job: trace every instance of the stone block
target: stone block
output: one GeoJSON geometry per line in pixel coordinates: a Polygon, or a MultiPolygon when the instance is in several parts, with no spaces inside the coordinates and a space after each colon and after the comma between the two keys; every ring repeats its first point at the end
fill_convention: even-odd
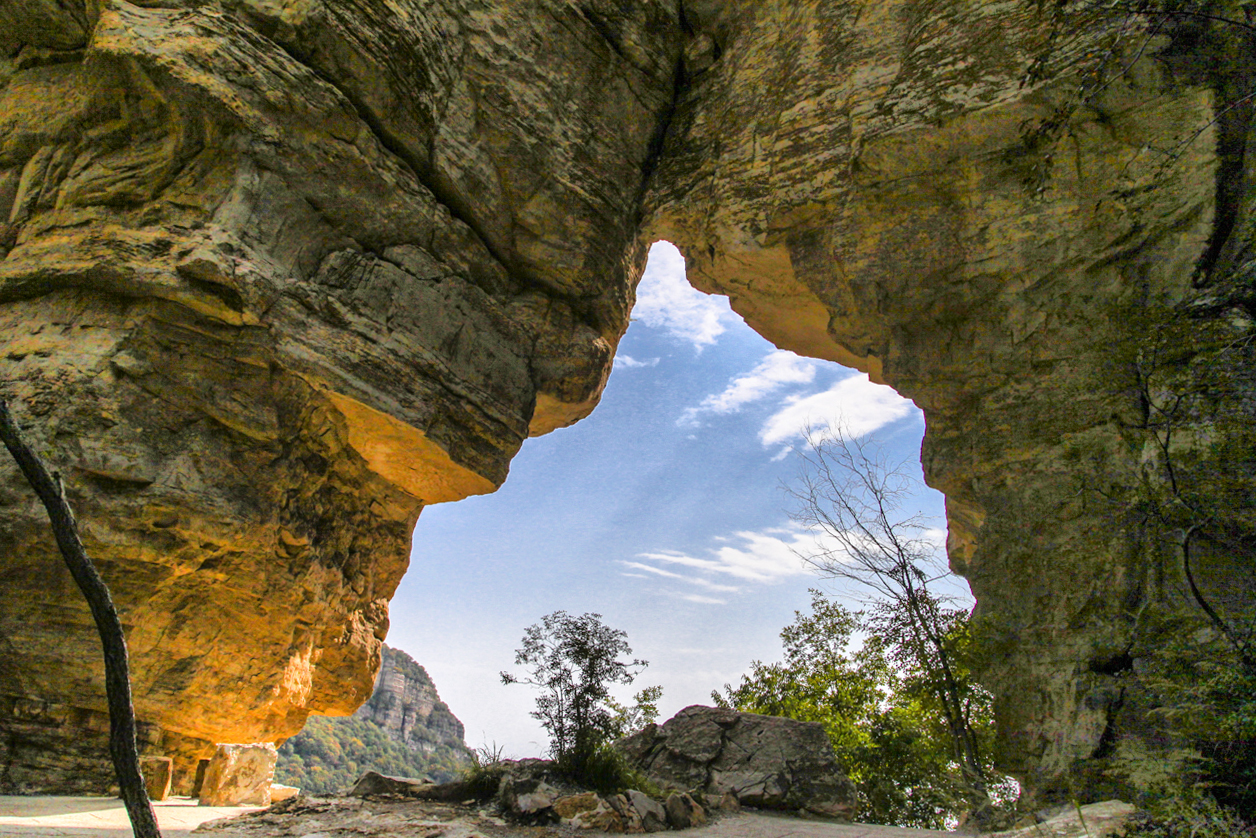
{"type": "Polygon", "coordinates": [[[173,771],[173,761],[170,757],[154,756],[145,756],[140,758],[140,767],[148,797],[153,801],[164,801],[170,796],[173,771]]]}
{"type": "Polygon", "coordinates": [[[208,766],[200,793],[200,806],[270,806],[270,788],[273,783],[277,752],[273,744],[269,743],[252,744],[219,744],[208,766]]]}

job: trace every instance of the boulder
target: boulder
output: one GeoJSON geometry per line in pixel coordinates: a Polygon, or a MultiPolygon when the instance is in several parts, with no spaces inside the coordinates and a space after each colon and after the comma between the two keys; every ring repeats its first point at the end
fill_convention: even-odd
{"type": "Polygon", "coordinates": [[[697,796],[706,811],[734,812],[740,811],[741,805],[735,794],[730,792],[718,793],[708,793],[698,792],[697,796]]]}
{"type": "Polygon", "coordinates": [[[428,782],[416,779],[387,776],[374,771],[368,771],[356,782],[349,794],[354,797],[364,797],[370,795],[396,795],[413,796],[422,788],[430,786],[428,782]]]}
{"type": "Polygon", "coordinates": [[[593,792],[588,792],[561,798],[553,803],[553,810],[561,818],[564,825],[579,829],[594,829],[605,832],[618,833],[629,831],[625,814],[630,808],[625,801],[612,799],[620,796],[616,795],[611,798],[604,798],[593,792]]]}
{"type": "Polygon", "coordinates": [[[617,794],[604,799],[619,813],[622,820],[624,833],[633,834],[640,834],[646,831],[640,814],[625,794],[617,794]]]}
{"type": "Polygon", "coordinates": [[[558,789],[541,779],[534,777],[522,777],[507,775],[502,780],[499,793],[502,804],[508,811],[516,815],[534,815],[551,808],[561,795],[558,789]]]}
{"type": "Polygon", "coordinates": [[[702,807],[687,793],[675,792],[668,796],[664,805],[668,824],[675,829],[685,829],[706,824],[706,816],[702,807]]]}
{"type": "Polygon", "coordinates": [[[615,745],[629,762],[663,787],[695,790],[710,795],[734,794],[742,804],[763,808],[806,811],[821,816],[850,820],[856,812],[855,785],[839,769],[828,737],[820,724],[695,705],[686,708],[662,725],[651,725],[615,745]]]}
{"type": "Polygon", "coordinates": [[[667,815],[664,806],[638,790],[629,790],[626,795],[640,818],[643,831],[648,832],[658,832],[667,830],[667,815]]]}
{"type": "Polygon", "coordinates": [[[287,800],[295,798],[300,795],[300,788],[281,784],[272,784],[269,793],[269,797],[271,805],[287,800]]]}
{"type": "Polygon", "coordinates": [[[200,806],[270,806],[270,789],[273,781],[277,754],[276,748],[270,743],[252,744],[219,744],[208,766],[200,792],[200,806]]]}
{"type": "Polygon", "coordinates": [[[593,810],[599,805],[600,798],[595,792],[586,792],[580,794],[567,796],[560,798],[554,802],[553,809],[563,821],[568,821],[585,812],[593,810]]]}

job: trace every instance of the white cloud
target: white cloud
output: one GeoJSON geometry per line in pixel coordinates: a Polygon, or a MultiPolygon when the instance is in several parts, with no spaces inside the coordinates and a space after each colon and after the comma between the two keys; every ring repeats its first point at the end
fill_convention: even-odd
{"type": "MultiPolygon", "coordinates": [[[[704,557],[694,556],[678,551],[663,551],[641,554],[637,558],[668,566],[690,568],[703,574],[728,576],[751,583],[770,584],[789,577],[804,575],[809,571],[794,550],[799,549],[809,550],[808,545],[814,545],[810,534],[795,528],[772,528],[761,532],[743,531],[735,533],[731,539],[719,539],[730,543],[710,549],[704,557]]],[[[689,580],[707,587],[715,585],[701,576],[688,576],[689,580]]]]}
{"type": "Polygon", "coordinates": [[[703,604],[718,604],[720,605],[727,604],[726,600],[695,594],[681,595],[681,598],[687,601],[703,604]]]}
{"type": "Polygon", "coordinates": [[[726,330],[726,324],[734,317],[725,298],[706,295],[693,288],[686,279],[684,259],[677,248],[668,242],[660,241],[652,245],[644,274],[637,290],[637,299],[631,316],[653,328],[663,329],[673,337],[692,343],[698,350],[715,342],[716,338],[726,330]]]}
{"type": "Polygon", "coordinates": [[[854,438],[865,436],[893,422],[912,414],[917,409],[911,401],[900,396],[890,387],[872,383],[865,374],[860,373],[841,380],[825,391],[807,396],[789,398],[781,409],[767,420],[760,431],[760,438],[764,445],[774,445],[802,436],[808,426],[817,431],[840,429],[846,436],[854,438]]]}
{"type": "Polygon", "coordinates": [[[684,411],[677,423],[681,427],[692,427],[698,425],[698,417],[705,413],[726,414],[736,412],[744,405],[765,398],[788,384],[806,384],[814,380],[816,369],[815,361],[800,357],[789,351],[777,350],[770,353],[750,372],[734,377],[723,392],[707,396],[698,406],[689,408],[684,411]]]}
{"type": "Polygon", "coordinates": [[[616,355],[614,359],[615,365],[620,366],[621,365],[626,368],[631,368],[654,367],[658,365],[661,359],[656,357],[645,361],[639,361],[627,355],[616,355]]]}
{"type": "MultiPolygon", "coordinates": [[[[686,581],[712,591],[730,593],[740,592],[740,587],[714,583],[702,578],[687,576],[639,562],[621,561],[619,563],[629,568],[646,572],[661,577],[686,581]]],[[[640,574],[633,574],[623,573],[624,576],[635,576],[639,578],[648,578],[640,574]]]]}

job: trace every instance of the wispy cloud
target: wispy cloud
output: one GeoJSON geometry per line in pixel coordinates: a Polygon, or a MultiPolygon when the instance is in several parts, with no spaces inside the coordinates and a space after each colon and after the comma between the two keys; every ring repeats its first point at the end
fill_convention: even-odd
{"type": "Polygon", "coordinates": [[[727,600],[696,594],[686,594],[681,596],[681,599],[701,604],[718,604],[720,605],[727,604],[727,600]]]}
{"type": "Polygon", "coordinates": [[[637,290],[637,300],[632,313],[632,317],[651,327],[662,329],[675,338],[691,343],[698,350],[715,342],[716,338],[726,330],[726,324],[734,317],[726,299],[703,294],[692,287],[686,279],[684,258],[673,244],[660,241],[651,247],[646,269],[637,290]]]}
{"type": "Polygon", "coordinates": [[[807,427],[820,431],[840,429],[846,435],[854,438],[865,436],[918,410],[911,401],[902,397],[889,387],[872,383],[865,374],[860,373],[841,380],[825,391],[807,396],[786,398],[785,405],[766,421],[759,434],[763,445],[774,445],[802,437],[807,427]]]}
{"type": "MultiPolygon", "coordinates": [[[[627,567],[665,578],[686,581],[712,591],[727,593],[733,593],[741,591],[740,587],[715,583],[703,578],[688,576],[638,562],[622,561],[619,563],[627,567]]],[[[635,576],[639,578],[649,578],[641,574],[621,573],[625,576],[635,576]]]]}
{"type": "Polygon", "coordinates": [[[699,418],[704,414],[727,414],[736,412],[747,404],[763,399],[790,384],[807,384],[814,380],[816,372],[816,363],[788,351],[776,350],[765,356],[761,362],[749,372],[733,378],[722,392],[708,396],[698,405],[685,410],[676,423],[682,427],[693,427],[699,425],[699,418]]]}
{"type": "Polygon", "coordinates": [[[615,356],[614,363],[617,366],[622,366],[626,368],[633,368],[654,367],[658,365],[661,359],[657,357],[643,361],[635,359],[627,355],[620,354],[615,356]]]}
{"type": "Polygon", "coordinates": [[[664,550],[637,555],[639,567],[649,561],[658,570],[710,588],[715,585],[710,578],[731,577],[744,583],[770,584],[789,577],[803,575],[809,571],[794,550],[811,548],[814,540],[810,534],[795,528],[772,528],[761,531],[741,531],[726,539],[718,539],[728,543],[707,550],[704,555],[695,556],[681,551],[664,550]],[[658,564],[673,568],[688,568],[698,573],[685,575],[674,570],[665,571],[658,564]]]}

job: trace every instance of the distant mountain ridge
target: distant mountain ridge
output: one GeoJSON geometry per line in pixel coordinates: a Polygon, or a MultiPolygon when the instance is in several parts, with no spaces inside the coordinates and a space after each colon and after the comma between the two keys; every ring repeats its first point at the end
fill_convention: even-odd
{"type": "Polygon", "coordinates": [[[380,670],[372,697],[349,718],[311,717],[302,731],[281,746],[276,771],[276,782],[297,786],[312,794],[332,794],[346,791],[365,771],[372,770],[391,776],[429,777],[440,782],[450,780],[469,762],[470,752],[464,742],[464,726],[441,699],[427,671],[405,652],[384,645],[380,670]]]}

